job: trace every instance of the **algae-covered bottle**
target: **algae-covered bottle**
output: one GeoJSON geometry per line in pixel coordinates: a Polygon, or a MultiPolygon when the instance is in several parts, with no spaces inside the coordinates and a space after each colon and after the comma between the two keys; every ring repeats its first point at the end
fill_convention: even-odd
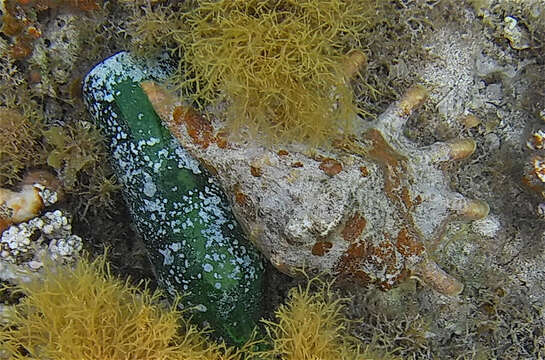
{"type": "Polygon", "coordinates": [[[181,147],[162,124],[140,85],[145,80],[164,80],[171,70],[166,59],[139,59],[123,51],[103,61],[88,74],[84,82],[84,97],[88,110],[104,132],[109,142],[112,162],[123,188],[123,193],[136,228],[144,240],[161,285],[170,295],[183,294],[182,306],[194,308],[194,319],[209,324],[216,333],[232,344],[240,344],[248,339],[260,316],[262,277],[263,268],[260,257],[253,245],[247,241],[232,213],[227,199],[211,175],[181,147]]]}

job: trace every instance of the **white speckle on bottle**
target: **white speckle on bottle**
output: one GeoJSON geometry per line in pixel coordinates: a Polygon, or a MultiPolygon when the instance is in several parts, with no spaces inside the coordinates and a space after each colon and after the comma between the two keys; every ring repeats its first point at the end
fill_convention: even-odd
{"type": "Polygon", "coordinates": [[[148,174],[147,173],[143,176],[145,176],[145,180],[143,190],[144,194],[150,198],[154,196],[157,190],[156,186],[153,182],[153,181],[152,177],[148,174]]]}
{"type": "Polygon", "coordinates": [[[203,265],[203,269],[205,272],[209,272],[213,271],[213,266],[211,264],[207,263],[203,265]]]}

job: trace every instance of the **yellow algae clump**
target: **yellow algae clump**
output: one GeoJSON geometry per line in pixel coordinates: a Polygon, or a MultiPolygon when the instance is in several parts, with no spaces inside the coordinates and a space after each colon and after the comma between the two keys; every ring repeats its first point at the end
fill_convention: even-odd
{"type": "Polygon", "coordinates": [[[346,299],[333,299],[333,294],[327,285],[321,284],[321,289],[315,292],[311,288],[318,278],[309,281],[305,288],[294,288],[290,291],[286,305],[281,305],[275,313],[276,322],[263,320],[272,343],[272,349],[266,352],[265,358],[287,360],[348,360],[397,359],[388,355],[379,353],[371,350],[370,346],[357,346],[358,340],[346,334],[348,330],[345,325],[348,321],[343,314],[343,303],[346,299]]]}
{"type": "MultiPolygon", "coordinates": [[[[358,73],[366,62],[366,56],[360,49],[358,35],[372,27],[378,1],[304,0],[299,1],[277,0],[231,0],[227,1],[193,1],[193,7],[179,15],[178,28],[171,28],[168,38],[174,42],[181,57],[175,81],[185,96],[191,98],[201,107],[226,101],[226,115],[231,132],[245,130],[270,143],[304,142],[311,145],[329,144],[332,138],[349,131],[359,109],[355,106],[349,78],[358,73]]],[[[147,28],[145,19],[137,32],[144,34],[147,28]]]]}
{"type": "Polygon", "coordinates": [[[25,295],[9,313],[0,330],[0,343],[1,357],[5,356],[11,359],[44,359],[53,360],[84,359],[88,360],[155,359],[238,359],[237,353],[222,346],[206,342],[202,332],[182,318],[174,305],[169,308],[158,306],[159,294],[141,290],[117,279],[111,274],[103,257],[93,262],[82,260],[74,269],[57,267],[47,270],[43,280],[35,280],[29,283],[19,285],[16,290],[25,295]]]}
{"type": "Polygon", "coordinates": [[[276,321],[263,321],[269,340],[259,340],[256,333],[252,339],[239,348],[229,347],[211,340],[179,311],[176,302],[170,306],[161,305],[160,293],[144,290],[116,278],[110,271],[104,256],[92,262],[82,258],[74,268],[49,265],[42,276],[3,291],[11,291],[11,295],[22,295],[18,303],[2,313],[3,321],[0,327],[0,358],[23,359],[65,360],[69,359],[106,360],[144,359],[149,360],[232,360],[254,359],[267,360],[392,360],[396,358],[371,350],[371,346],[357,345],[356,339],[346,334],[348,321],[342,313],[344,299],[333,300],[334,296],[328,285],[321,283],[317,291],[311,291],[318,279],[311,279],[305,288],[295,288],[291,290],[286,305],[281,305],[276,312],[276,321]]]}
{"type": "Polygon", "coordinates": [[[23,170],[28,167],[40,162],[42,156],[38,141],[41,134],[42,128],[41,122],[35,119],[29,119],[13,109],[5,106],[0,106],[0,186],[8,184],[12,184],[20,180],[23,170]]]}

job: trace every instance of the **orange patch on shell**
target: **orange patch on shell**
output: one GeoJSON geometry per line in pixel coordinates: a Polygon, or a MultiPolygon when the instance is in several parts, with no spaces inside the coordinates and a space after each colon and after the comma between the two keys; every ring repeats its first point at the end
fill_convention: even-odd
{"type": "Polygon", "coordinates": [[[180,106],[178,106],[174,109],[173,116],[174,122],[178,124],[185,124],[188,134],[196,145],[198,145],[205,150],[214,140],[212,133],[213,129],[209,121],[196,112],[194,109],[180,106]]]}
{"type": "Polygon", "coordinates": [[[366,225],[366,220],[363,215],[359,214],[354,214],[345,224],[345,226],[341,233],[343,239],[351,243],[358,239],[362,233],[366,225]]]}
{"type": "Polygon", "coordinates": [[[396,247],[400,253],[406,257],[415,256],[419,256],[426,250],[420,240],[406,228],[402,228],[398,233],[397,238],[396,247]]]}
{"type": "Polygon", "coordinates": [[[263,173],[261,168],[256,166],[251,165],[250,167],[250,171],[252,175],[252,176],[256,177],[260,177],[262,174],[263,173]]]}
{"type": "Polygon", "coordinates": [[[328,176],[332,176],[336,175],[342,171],[342,164],[338,161],[334,159],[330,158],[325,158],[321,160],[319,167],[322,171],[324,171],[328,176]]]}
{"type": "Polygon", "coordinates": [[[316,256],[322,256],[329,252],[333,245],[331,242],[325,241],[320,241],[315,243],[312,249],[312,254],[316,256]]]}

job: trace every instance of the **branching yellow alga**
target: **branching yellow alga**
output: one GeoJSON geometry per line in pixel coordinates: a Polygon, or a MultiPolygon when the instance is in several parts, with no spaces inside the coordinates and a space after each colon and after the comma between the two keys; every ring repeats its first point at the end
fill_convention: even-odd
{"type": "MultiPolygon", "coordinates": [[[[174,22],[164,23],[171,30],[157,29],[157,36],[174,43],[181,57],[175,82],[185,96],[195,101],[201,107],[226,101],[226,116],[229,127],[233,132],[245,129],[271,143],[301,141],[314,145],[327,144],[334,136],[349,131],[358,111],[349,82],[349,77],[357,73],[366,60],[356,36],[373,25],[377,1],[306,0],[298,1],[234,0],[230,1],[193,1],[191,9],[181,12],[174,22]]],[[[155,29],[158,21],[173,18],[172,14],[163,17],[149,13],[136,32],[149,37],[150,25],[155,29]]]]}

